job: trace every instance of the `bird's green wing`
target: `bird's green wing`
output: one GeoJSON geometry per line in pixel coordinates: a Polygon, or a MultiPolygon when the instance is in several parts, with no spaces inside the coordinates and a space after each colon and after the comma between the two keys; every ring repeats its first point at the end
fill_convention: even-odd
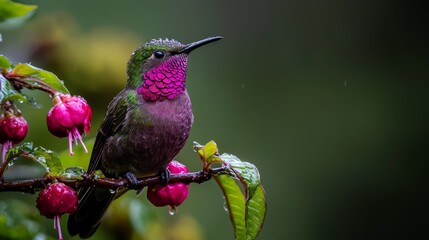
{"type": "Polygon", "coordinates": [[[118,94],[118,95],[109,105],[105,118],[102,123],[98,131],[95,143],[93,149],[88,170],[89,173],[94,171],[98,169],[102,169],[101,162],[102,155],[107,139],[112,136],[120,130],[125,120],[128,107],[128,103],[126,95],[126,91],[125,90],[118,94]]]}
{"type": "MultiPolygon", "coordinates": [[[[80,237],[87,238],[91,236],[97,229],[101,218],[109,205],[115,197],[115,193],[110,192],[108,189],[99,189],[92,186],[79,189],[79,203],[77,211],[69,216],[68,227],[69,234],[73,236],[79,234],[80,237]]],[[[124,90],[110,103],[104,120],[99,129],[91,156],[88,172],[90,173],[98,169],[104,170],[101,162],[106,141],[120,131],[123,124],[126,118],[126,114],[128,110],[128,102],[126,89],[124,90]]]]}

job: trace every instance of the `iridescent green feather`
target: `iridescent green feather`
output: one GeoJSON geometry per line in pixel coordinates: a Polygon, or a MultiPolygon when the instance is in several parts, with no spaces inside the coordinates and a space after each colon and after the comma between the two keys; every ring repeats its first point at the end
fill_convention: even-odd
{"type": "Polygon", "coordinates": [[[142,67],[148,58],[152,55],[155,50],[162,50],[168,52],[174,52],[179,50],[185,46],[178,41],[171,39],[154,39],[137,49],[132,55],[128,63],[127,68],[127,88],[135,89],[139,87],[142,83],[141,73],[142,71],[142,67]]]}

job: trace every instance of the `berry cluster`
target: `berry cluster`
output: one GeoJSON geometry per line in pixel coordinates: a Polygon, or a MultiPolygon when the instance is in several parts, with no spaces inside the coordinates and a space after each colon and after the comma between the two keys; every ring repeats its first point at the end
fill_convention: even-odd
{"type": "MultiPolygon", "coordinates": [[[[82,133],[89,133],[92,115],[92,111],[86,100],[79,96],[72,96],[68,94],[63,94],[57,93],[53,99],[53,106],[48,113],[46,121],[47,121],[48,130],[54,135],[61,138],[64,137],[69,137],[69,143],[70,155],[73,155],[72,146],[73,141],[77,144],[78,140],[82,144],[86,152],[87,152],[86,146],[84,144],[82,138],[82,133]]],[[[2,146],[2,162],[4,162],[7,152],[14,144],[18,144],[26,137],[28,130],[28,125],[21,113],[12,102],[8,101],[1,105],[3,110],[0,116],[0,143],[2,146]]]]}

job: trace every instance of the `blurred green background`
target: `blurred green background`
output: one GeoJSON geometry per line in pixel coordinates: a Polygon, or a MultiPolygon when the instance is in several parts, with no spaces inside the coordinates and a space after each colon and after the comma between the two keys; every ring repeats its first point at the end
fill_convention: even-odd
{"type": "MultiPolygon", "coordinates": [[[[268,209],[265,225],[258,239],[418,239],[428,238],[428,155],[429,86],[428,82],[429,56],[426,10],[415,2],[354,0],[344,1],[273,1],[229,1],[225,0],[209,1],[137,1],[62,1],[20,1],[40,6],[34,17],[21,28],[2,31],[3,41],[0,45],[0,51],[15,62],[31,62],[57,74],[74,94],[84,95],[94,109],[92,137],[99,125],[110,100],[125,85],[125,67],[127,59],[135,48],[153,38],[175,38],[183,43],[221,34],[226,39],[192,53],[189,62],[187,86],[192,99],[195,121],[189,142],[178,158],[193,170],[201,169],[199,160],[192,150],[192,141],[203,143],[214,139],[222,151],[232,153],[258,166],[267,193],[268,209]]],[[[170,218],[166,209],[156,209],[149,205],[142,205],[134,212],[157,220],[141,228],[145,239],[233,239],[233,230],[223,206],[223,199],[215,181],[192,185],[189,198],[179,209],[179,214],[170,218]]],[[[51,106],[48,97],[42,96],[44,108],[37,110],[23,107],[24,114],[30,124],[28,140],[59,152],[67,147],[66,139],[59,140],[46,132],[45,115],[51,106]]],[[[94,239],[117,239],[126,229],[123,218],[116,217],[103,224],[94,239]]],[[[134,195],[124,201],[126,206],[133,206],[125,201],[147,202],[144,195],[137,199],[134,195]]],[[[2,193],[1,197],[15,198],[34,197],[18,194],[2,193]]],[[[116,206],[110,213],[121,210],[121,206],[116,206]]],[[[53,222],[45,220],[50,227],[53,222]]]]}

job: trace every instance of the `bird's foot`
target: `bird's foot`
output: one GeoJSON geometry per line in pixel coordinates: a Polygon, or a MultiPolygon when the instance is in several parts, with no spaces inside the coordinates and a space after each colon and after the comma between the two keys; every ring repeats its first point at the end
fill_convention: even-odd
{"type": "Polygon", "coordinates": [[[170,172],[167,168],[163,170],[159,173],[159,174],[161,181],[161,183],[165,185],[168,184],[168,183],[170,179],[170,172]]]}
{"type": "Polygon", "coordinates": [[[127,188],[132,189],[139,189],[142,187],[139,187],[139,182],[135,175],[131,172],[127,172],[125,175],[125,177],[128,182],[129,187],[127,188]]]}

